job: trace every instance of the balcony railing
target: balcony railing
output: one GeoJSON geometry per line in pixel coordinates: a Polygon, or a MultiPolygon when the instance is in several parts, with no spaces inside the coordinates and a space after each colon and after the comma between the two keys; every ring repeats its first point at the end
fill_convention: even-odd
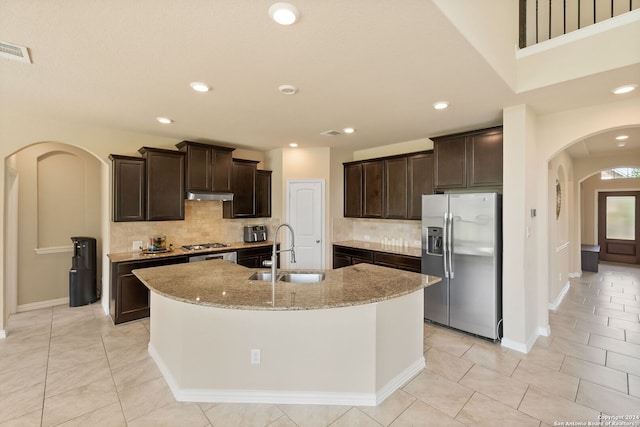
{"type": "Polygon", "coordinates": [[[523,48],[585,27],[640,8],[640,0],[520,0],[519,7],[520,34],[519,39],[519,47],[523,48]]]}

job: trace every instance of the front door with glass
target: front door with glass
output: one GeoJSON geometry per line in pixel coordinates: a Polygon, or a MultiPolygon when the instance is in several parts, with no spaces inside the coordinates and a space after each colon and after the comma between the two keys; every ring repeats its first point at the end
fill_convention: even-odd
{"type": "Polygon", "coordinates": [[[598,196],[598,239],[601,250],[600,255],[600,260],[605,261],[640,264],[640,191],[625,191],[623,192],[601,192],[598,196]]]}

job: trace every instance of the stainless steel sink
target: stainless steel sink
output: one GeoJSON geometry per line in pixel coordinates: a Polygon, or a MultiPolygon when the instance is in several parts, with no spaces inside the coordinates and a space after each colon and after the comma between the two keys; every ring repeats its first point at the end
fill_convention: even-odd
{"type": "Polygon", "coordinates": [[[325,273],[294,273],[284,272],[278,279],[285,282],[294,283],[317,283],[322,281],[325,277],[325,273]]]}
{"type": "Polygon", "coordinates": [[[251,275],[248,279],[248,280],[253,281],[271,281],[272,276],[271,272],[263,271],[265,272],[256,272],[251,275]]]}

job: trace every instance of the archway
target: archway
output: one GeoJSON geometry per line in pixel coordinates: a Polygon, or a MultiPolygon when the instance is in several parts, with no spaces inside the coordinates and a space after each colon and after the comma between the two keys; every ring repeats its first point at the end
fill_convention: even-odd
{"type": "MultiPolygon", "coordinates": [[[[5,176],[6,184],[5,204],[6,208],[5,229],[7,233],[5,258],[7,297],[6,307],[8,314],[68,303],[68,277],[73,249],[70,237],[88,235],[98,239],[98,260],[102,255],[104,211],[102,194],[103,188],[103,162],[87,150],[70,145],[54,142],[40,142],[22,148],[5,158],[5,176]]],[[[102,277],[102,264],[98,262],[98,277],[102,277]]]]}

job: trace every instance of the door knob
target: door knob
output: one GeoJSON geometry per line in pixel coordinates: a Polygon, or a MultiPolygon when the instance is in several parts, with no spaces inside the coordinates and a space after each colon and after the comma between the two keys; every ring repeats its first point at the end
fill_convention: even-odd
{"type": "Polygon", "coordinates": [[[316,243],[320,243],[320,240],[316,240],[316,243]]]}

